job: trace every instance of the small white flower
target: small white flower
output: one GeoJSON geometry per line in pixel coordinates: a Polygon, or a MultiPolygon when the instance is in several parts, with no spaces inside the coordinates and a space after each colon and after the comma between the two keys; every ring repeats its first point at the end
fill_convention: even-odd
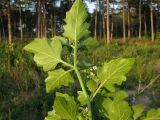
{"type": "Polygon", "coordinates": [[[90,72],[90,75],[92,76],[96,75],[92,72],[90,72]]]}
{"type": "Polygon", "coordinates": [[[93,70],[97,70],[97,66],[93,66],[93,70]]]}

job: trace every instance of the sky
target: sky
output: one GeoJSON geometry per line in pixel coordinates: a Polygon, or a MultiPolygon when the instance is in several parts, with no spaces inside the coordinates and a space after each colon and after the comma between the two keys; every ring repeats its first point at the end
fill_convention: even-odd
{"type": "Polygon", "coordinates": [[[88,7],[89,12],[92,13],[94,12],[96,5],[95,7],[95,2],[93,2],[85,1],[85,2],[88,7]]]}
{"type": "MultiPolygon", "coordinates": [[[[95,2],[85,1],[85,5],[86,4],[88,9],[90,13],[93,13],[95,9],[95,2]]],[[[57,6],[60,6],[61,1],[58,1],[57,4],[57,6]]]]}

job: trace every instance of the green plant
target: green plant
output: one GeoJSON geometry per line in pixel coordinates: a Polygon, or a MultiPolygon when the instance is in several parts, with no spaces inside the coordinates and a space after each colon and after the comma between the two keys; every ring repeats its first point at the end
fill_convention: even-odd
{"type": "MultiPolygon", "coordinates": [[[[59,36],[54,37],[51,41],[45,38],[41,39],[36,39],[24,48],[26,50],[35,54],[34,59],[38,66],[43,67],[43,70],[49,74],[45,81],[46,85],[46,90],[48,93],[56,89],[62,88],[62,86],[69,87],[71,84],[76,83],[76,79],[79,82],[81,90],[76,89],[76,95],[64,94],[65,93],[56,92],[56,97],[54,101],[53,110],[49,112],[45,120],[91,120],[95,119],[126,120],[138,120],[143,110],[143,106],[137,106],[131,107],[125,99],[129,96],[125,91],[119,91],[117,86],[122,84],[126,80],[126,76],[125,76],[130,69],[134,62],[134,59],[131,58],[127,59],[117,59],[106,62],[93,73],[83,80],[82,73],[82,68],[78,67],[81,61],[77,59],[77,55],[81,46],[90,45],[85,41],[89,40],[91,42],[94,40],[89,36],[90,32],[88,31],[89,25],[86,21],[87,15],[82,0],[76,0],[71,9],[67,14],[65,20],[66,24],[64,27],[65,33],[64,31],[63,37],[59,36]],[[64,60],[61,56],[61,52],[64,46],[68,46],[69,49],[71,49],[70,52],[69,60],[64,60]]],[[[143,120],[153,119],[154,115],[158,110],[151,110],[143,120]]],[[[157,119],[160,119],[158,112],[157,119]]],[[[88,67],[86,63],[84,67],[88,67]]]]}

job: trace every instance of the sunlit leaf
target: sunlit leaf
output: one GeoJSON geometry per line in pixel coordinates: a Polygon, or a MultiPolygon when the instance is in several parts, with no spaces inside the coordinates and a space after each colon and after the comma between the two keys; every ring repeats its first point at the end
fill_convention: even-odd
{"type": "Polygon", "coordinates": [[[88,27],[89,29],[89,25],[86,21],[87,17],[88,16],[83,3],[82,0],[76,0],[71,8],[69,12],[66,13],[66,20],[65,18],[66,25],[64,27],[65,32],[62,34],[66,37],[70,39],[69,40],[72,42],[76,40],[78,41],[79,40],[82,38],[83,38],[89,35],[90,31],[89,33],[88,27]]]}
{"type": "Polygon", "coordinates": [[[87,104],[87,99],[83,92],[82,91],[78,91],[78,99],[82,106],[83,106],[87,104]]]}
{"type": "Polygon", "coordinates": [[[74,102],[74,98],[66,94],[56,93],[56,96],[54,104],[55,114],[61,117],[61,119],[76,120],[77,118],[78,111],[78,107],[75,101],[74,102]]]}
{"type": "Polygon", "coordinates": [[[136,120],[141,116],[143,111],[144,111],[144,106],[142,105],[137,105],[132,107],[134,112],[133,118],[135,119],[133,120],[136,120]]]}
{"type": "Polygon", "coordinates": [[[148,111],[147,114],[147,116],[142,120],[160,120],[160,109],[152,109],[148,111]]]}
{"type": "Polygon", "coordinates": [[[90,80],[87,82],[87,86],[90,91],[93,92],[95,91],[97,87],[97,83],[95,81],[91,80],[90,80]]]}
{"type": "Polygon", "coordinates": [[[59,40],[60,40],[62,44],[67,44],[68,40],[66,38],[59,36],[56,36],[50,40],[54,40],[53,41],[58,39],[59,40]]]}
{"type": "Polygon", "coordinates": [[[122,83],[122,82],[126,81],[126,76],[125,76],[127,73],[131,68],[134,62],[134,59],[114,59],[116,60],[112,60],[109,62],[104,64],[102,68],[98,71],[97,76],[99,80],[100,84],[100,87],[104,87],[110,91],[113,92],[116,90],[115,87],[115,85],[121,85],[122,83]]]}
{"type": "Polygon", "coordinates": [[[114,94],[114,99],[117,100],[123,100],[128,97],[128,94],[124,91],[119,91],[115,93],[114,94]]]}
{"type": "Polygon", "coordinates": [[[47,71],[55,68],[59,62],[60,63],[62,61],[61,58],[61,52],[62,48],[61,43],[58,39],[53,41],[50,43],[45,39],[35,39],[35,40],[26,46],[25,47],[24,49],[30,52],[34,53],[34,59],[38,66],[43,67],[44,71],[47,71]]]}
{"type": "Polygon", "coordinates": [[[54,89],[56,88],[60,88],[63,84],[63,86],[67,86],[70,84],[68,83],[73,83],[74,81],[71,75],[70,76],[70,72],[73,70],[64,71],[63,69],[59,69],[57,70],[56,70],[48,72],[48,76],[45,81],[46,83],[46,88],[47,92],[49,92],[54,89]]]}
{"type": "Polygon", "coordinates": [[[102,103],[102,104],[99,108],[102,114],[108,118],[110,119],[108,120],[132,120],[132,112],[131,108],[127,102],[123,100],[112,100],[109,98],[105,98],[102,103]]]}
{"type": "Polygon", "coordinates": [[[55,110],[51,111],[50,112],[49,110],[48,115],[46,118],[45,116],[45,120],[61,120],[61,118],[57,115],[55,114],[55,110]]]}

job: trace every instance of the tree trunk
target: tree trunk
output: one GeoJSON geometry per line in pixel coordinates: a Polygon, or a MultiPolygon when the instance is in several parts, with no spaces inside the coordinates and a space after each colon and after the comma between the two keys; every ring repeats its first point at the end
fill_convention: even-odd
{"type": "Polygon", "coordinates": [[[38,14],[37,23],[37,37],[40,38],[41,36],[41,0],[38,0],[38,6],[37,10],[38,14]]]}
{"type": "Polygon", "coordinates": [[[10,4],[9,2],[8,6],[7,10],[8,8],[7,12],[8,10],[8,16],[7,14],[8,18],[8,42],[9,46],[11,46],[12,40],[12,36],[11,23],[11,15],[10,4]]]}
{"type": "Polygon", "coordinates": [[[123,41],[126,42],[126,34],[125,21],[125,2],[126,1],[122,0],[123,8],[123,41]]]}
{"type": "Polygon", "coordinates": [[[44,37],[43,36],[43,20],[42,7],[42,0],[40,2],[40,38],[44,37]]]}
{"type": "MultiPolygon", "coordinates": [[[[157,18],[156,27],[156,32],[159,32],[159,12],[157,12],[157,15],[156,20],[157,18]]],[[[159,10],[159,5],[160,1],[158,0],[156,0],[156,2],[158,6],[157,7],[157,11],[159,11],[160,9],[159,10]]]]}
{"type": "Polygon", "coordinates": [[[152,1],[153,0],[151,0],[150,5],[150,12],[151,24],[151,34],[152,42],[154,42],[154,27],[153,14],[152,1]]]}
{"type": "Polygon", "coordinates": [[[141,39],[142,31],[142,20],[141,7],[141,0],[139,0],[139,39],[141,39]]]}
{"type": "Polygon", "coordinates": [[[40,38],[44,37],[43,36],[43,25],[42,18],[41,16],[40,27],[40,38]]]}
{"type": "Polygon", "coordinates": [[[146,18],[146,14],[144,17],[144,34],[146,37],[147,33],[147,25],[146,18]]]}
{"type": "Polygon", "coordinates": [[[102,20],[103,32],[102,31],[103,35],[103,38],[106,39],[106,35],[105,26],[105,22],[104,13],[105,15],[104,8],[104,0],[102,0],[102,20]]]}
{"type": "Polygon", "coordinates": [[[106,11],[107,15],[107,19],[106,24],[107,22],[107,44],[111,43],[110,42],[110,25],[109,12],[109,0],[106,0],[107,6],[106,11]]]}
{"type": "Polygon", "coordinates": [[[15,42],[17,38],[17,34],[16,23],[17,22],[16,17],[18,16],[14,15],[13,28],[13,34],[14,40],[15,42]]]}
{"type": "Polygon", "coordinates": [[[96,0],[96,9],[95,22],[94,34],[94,38],[97,39],[97,22],[98,12],[98,8],[99,0],[96,0]]]}
{"type": "Polygon", "coordinates": [[[20,3],[19,8],[19,20],[20,32],[20,39],[22,43],[23,40],[23,29],[22,16],[22,8],[20,3]]]}
{"type": "Polygon", "coordinates": [[[53,33],[51,33],[53,38],[56,34],[56,23],[55,12],[55,8],[53,6],[53,9],[51,13],[51,30],[52,28],[51,32],[53,33]]]}
{"type": "Polygon", "coordinates": [[[4,22],[4,17],[5,16],[1,15],[1,29],[2,27],[1,34],[2,41],[3,43],[5,39],[5,35],[4,22]]]}
{"type": "Polygon", "coordinates": [[[99,25],[98,23],[99,27],[99,38],[103,40],[102,37],[102,33],[103,29],[101,28],[103,28],[102,23],[102,12],[101,5],[101,1],[99,0],[99,14],[100,12],[99,16],[100,14],[99,19],[99,23],[98,21],[99,25]]]}
{"type": "Polygon", "coordinates": [[[1,39],[0,43],[2,41],[3,42],[2,29],[2,20],[0,15],[0,41],[1,39]]]}
{"type": "Polygon", "coordinates": [[[47,36],[46,25],[46,11],[45,4],[45,0],[43,0],[43,37],[46,37],[47,36]]]}
{"type": "Polygon", "coordinates": [[[115,0],[113,0],[113,4],[112,13],[112,19],[111,32],[111,41],[113,38],[114,26],[114,10],[115,0]]]}
{"type": "Polygon", "coordinates": [[[128,4],[128,40],[132,39],[131,38],[131,19],[130,10],[131,8],[129,2],[128,4]]]}

